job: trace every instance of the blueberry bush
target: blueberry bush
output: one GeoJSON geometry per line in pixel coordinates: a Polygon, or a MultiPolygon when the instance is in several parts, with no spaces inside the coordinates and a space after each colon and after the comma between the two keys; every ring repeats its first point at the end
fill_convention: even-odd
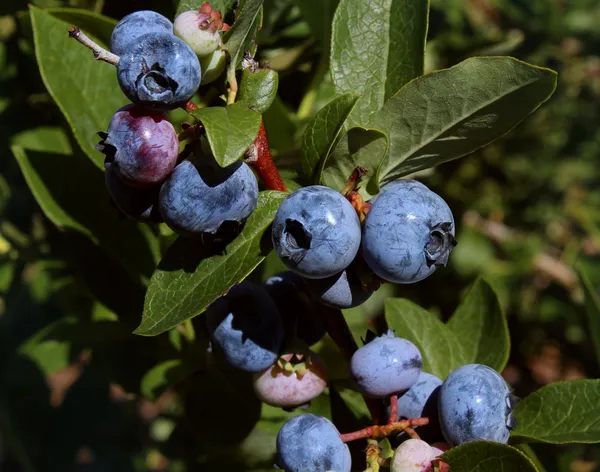
{"type": "Polygon", "coordinates": [[[392,0],[183,0],[165,1],[40,0],[26,6],[11,0],[0,8],[0,154],[0,301],[0,468],[11,472],[107,470],[140,471],[369,471],[539,471],[596,470],[600,456],[600,333],[598,201],[597,136],[600,67],[595,56],[600,40],[594,26],[600,12],[594,1],[569,2],[392,0]]]}

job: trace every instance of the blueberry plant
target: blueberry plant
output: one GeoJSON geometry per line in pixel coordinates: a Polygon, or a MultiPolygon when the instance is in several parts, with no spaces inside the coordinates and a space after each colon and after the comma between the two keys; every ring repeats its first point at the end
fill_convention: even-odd
{"type": "MultiPolygon", "coordinates": [[[[136,328],[121,341],[151,351],[141,382],[122,379],[126,390],[154,400],[167,391],[176,391],[200,413],[187,426],[205,431],[202,456],[238,447],[236,470],[264,470],[273,465],[287,471],[536,471],[542,466],[526,443],[600,443],[600,381],[589,379],[553,383],[519,400],[501,374],[511,349],[507,323],[494,291],[484,279],[477,279],[447,322],[404,298],[385,298],[382,324],[350,325],[341,310],[368,304],[389,284],[411,285],[436,276],[453,256],[458,225],[446,200],[419,181],[436,166],[472,153],[505,135],[550,98],[556,86],[557,73],[507,56],[472,57],[450,67],[425,74],[425,52],[429,11],[428,0],[297,2],[319,46],[318,58],[305,57],[306,44],[291,52],[288,60],[309,63],[312,77],[299,101],[295,133],[284,135],[287,119],[281,97],[291,92],[259,48],[261,35],[277,34],[265,12],[274,13],[259,0],[180,0],[172,20],[149,9],[132,13],[117,21],[86,10],[29,8],[38,65],[45,85],[69,125],[75,142],[60,129],[40,129],[37,135],[15,141],[11,149],[32,192],[47,217],[58,227],[83,236],[109,255],[130,292],[95,293],[93,275],[88,273],[89,291],[127,327],[132,318],[136,328]],[[122,301],[144,290],[143,308],[122,301]],[[74,212],[71,198],[99,206],[74,212]],[[56,157],[52,173],[40,155],[56,157]],[[333,91],[329,100],[318,99],[325,88],[333,91]]],[[[216,454],[211,471],[225,460],[216,454]]],[[[588,289],[588,300],[594,310],[595,297],[588,289]]]]}

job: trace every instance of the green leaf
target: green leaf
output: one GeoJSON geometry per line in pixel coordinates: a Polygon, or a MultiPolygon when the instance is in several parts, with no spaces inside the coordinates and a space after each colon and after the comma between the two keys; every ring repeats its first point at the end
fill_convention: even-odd
{"type": "Polygon", "coordinates": [[[87,236],[115,260],[123,266],[134,280],[140,280],[150,276],[154,267],[154,261],[158,254],[158,243],[150,228],[125,219],[111,206],[104,182],[104,175],[76,150],[75,154],[65,133],[61,128],[49,127],[23,132],[15,137],[12,149],[27,183],[45,215],[58,227],[75,230],[87,236]]]}
{"type": "Polygon", "coordinates": [[[258,28],[262,22],[262,16],[261,9],[263,0],[241,0],[239,6],[236,11],[236,19],[232,26],[225,34],[223,38],[224,43],[223,48],[229,53],[231,60],[228,77],[232,77],[236,69],[241,63],[242,58],[245,52],[251,48],[251,44],[258,28]]]}
{"type": "Polygon", "coordinates": [[[149,336],[159,334],[203,312],[210,303],[223,294],[234,284],[241,281],[260,264],[266,255],[261,248],[262,238],[271,236],[267,232],[281,201],[286,197],[286,193],[269,191],[260,193],[257,207],[246,223],[241,233],[219,255],[202,247],[198,240],[191,238],[180,238],[170,247],[153,275],[147,292],[142,321],[134,333],[149,336]]]}
{"type": "Polygon", "coordinates": [[[390,138],[390,150],[379,171],[379,181],[383,183],[466,155],[506,134],[549,98],[556,88],[557,74],[551,70],[533,66],[509,57],[481,57],[468,59],[453,67],[426,75],[412,81],[386,102],[383,108],[373,119],[370,125],[388,134],[390,138]]]}
{"type": "Polygon", "coordinates": [[[18,348],[18,353],[28,358],[35,363],[46,376],[50,375],[68,366],[71,362],[71,342],[53,336],[54,332],[59,330],[62,325],[75,324],[77,319],[71,318],[63,318],[43,328],[38,331],[18,348]]]}
{"type": "Polygon", "coordinates": [[[59,19],[69,23],[82,29],[88,36],[91,35],[97,38],[102,44],[107,45],[109,44],[112,32],[118,21],[113,19],[91,11],[81,9],[69,8],[50,8],[43,11],[59,19]]]}
{"type": "Polygon", "coordinates": [[[506,445],[488,441],[474,441],[453,448],[441,456],[444,461],[448,463],[452,472],[537,472],[536,468],[529,458],[521,452],[513,447],[506,445]]]}
{"type": "Polygon", "coordinates": [[[523,399],[517,406],[514,412],[519,424],[518,428],[512,433],[511,438],[515,440],[534,441],[556,444],[575,443],[600,443],[600,380],[583,379],[555,383],[546,386],[523,399]]]}
{"type": "Polygon", "coordinates": [[[332,28],[331,59],[331,69],[334,84],[338,93],[355,93],[362,96],[351,116],[351,122],[355,125],[367,125],[375,113],[379,111],[386,101],[409,81],[423,74],[425,42],[427,33],[429,0],[372,0],[368,2],[353,0],[341,0],[335,13],[332,28]]]}
{"type": "Polygon", "coordinates": [[[588,332],[592,340],[595,350],[598,366],[600,366],[600,300],[594,287],[591,283],[583,267],[579,267],[578,270],[579,279],[583,288],[585,299],[585,312],[589,328],[588,332]]]}
{"type": "Polygon", "coordinates": [[[367,169],[365,180],[366,184],[361,184],[360,193],[364,198],[368,198],[379,193],[379,186],[377,180],[377,167],[388,152],[388,137],[379,130],[355,127],[350,129],[339,141],[334,150],[326,161],[321,178],[321,183],[335,189],[342,189],[353,171],[358,165],[367,169]]]}
{"type": "Polygon", "coordinates": [[[305,179],[314,182],[319,182],[321,174],[327,158],[334,148],[345,125],[347,119],[355,105],[358,97],[352,94],[347,94],[336,98],[321,109],[309,123],[304,133],[301,148],[302,155],[301,162],[301,171],[305,179]]]}
{"type": "MultiPolygon", "coordinates": [[[[177,16],[183,12],[190,10],[198,10],[201,6],[207,0],[180,0],[177,7],[176,16],[177,16]]],[[[225,16],[234,6],[237,0],[211,0],[210,3],[214,11],[219,11],[225,16]]]]}
{"type": "Polygon", "coordinates": [[[238,94],[238,100],[247,102],[250,108],[260,114],[264,113],[272,104],[276,96],[278,87],[279,79],[278,73],[271,69],[264,69],[253,72],[249,68],[243,69],[240,88],[238,94]]]}
{"type": "Polygon", "coordinates": [[[510,338],[507,323],[496,294],[488,283],[482,279],[477,279],[448,322],[447,327],[454,332],[455,336],[461,340],[462,348],[466,356],[468,363],[477,363],[486,365],[500,372],[505,368],[510,352],[510,338]]]}
{"type": "Polygon", "coordinates": [[[331,38],[331,20],[337,7],[339,0],[295,0],[294,2],[300,10],[303,17],[309,25],[313,34],[326,50],[329,51],[329,46],[331,38]]]}
{"type": "Polygon", "coordinates": [[[144,376],[141,381],[140,390],[143,395],[148,399],[154,401],[172,385],[183,380],[191,375],[201,367],[188,364],[186,364],[180,359],[171,359],[162,362],[152,367],[144,376]]]}
{"type": "Polygon", "coordinates": [[[462,338],[457,337],[449,328],[434,315],[421,307],[405,299],[391,299],[386,300],[385,307],[385,316],[389,328],[394,330],[397,336],[410,340],[419,348],[423,359],[423,370],[437,376],[443,380],[449,375],[451,371],[463,365],[468,363],[466,355],[462,347],[462,338]]]}
{"type": "MultiPolygon", "coordinates": [[[[99,61],[95,61],[91,51],[69,37],[67,31],[72,22],[79,22],[78,18],[87,22],[91,21],[88,14],[72,13],[69,17],[69,24],[38,8],[31,7],[30,12],[34,34],[36,56],[43,81],[50,94],[61,110],[72,129],[77,141],[85,153],[99,168],[103,169],[104,156],[94,148],[98,140],[95,133],[106,129],[113,113],[128,102],[121,91],[117,81],[115,69],[112,65],[99,61]]],[[[107,23],[98,27],[104,29],[113,21],[106,19],[96,21],[107,23]]],[[[107,45],[92,35],[101,45],[107,45]]]]}
{"type": "Polygon", "coordinates": [[[224,107],[212,107],[202,108],[192,112],[192,115],[201,121],[205,129],[212,153],[219,165],[225,167],[237,161],[248,147],[252,145],[258,134],[261,118],[259,114],[248,108],[248,104],[244,102],[238,102],[224,107]]]}

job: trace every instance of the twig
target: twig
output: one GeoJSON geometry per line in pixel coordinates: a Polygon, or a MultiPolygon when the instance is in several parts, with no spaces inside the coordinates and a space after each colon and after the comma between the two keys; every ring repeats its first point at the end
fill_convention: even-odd
{"type": "Polygon", "coordinates": [[[390,424],[398,420],[398,397],[397,395],[393,395],[391,396],[390,397],[390,406],[389,413],[388,424],[390,424]]]}
{"type": "Polygon", "coordinates": [[[231,66],[230,65],[231,69],[228,75],[228,81],[229,85],[227,101],[228,104],[231,104],[235,103],[238,91],[238,84],[237,79],[235,73],[235,67],[231,66]]]}
{"type": "Polygon", "coordinates": [[[380,454],[381,450],[378,444],[378,441],[374,439],[367,439],[368,445],[366,451],[366,459],[367,469],[363,472],[379,472],[380,466],[380,454]]]}
{"type": "Polygon", "coordinates": [[[104,49],[92,40],[77,27],[71,26],[68,30],[69,36],[88,48],[92,51],[95,59],[104,61],[114,66],[118,65],[120,57],[104,49]]]}
{"type": "MultiPolygon", "coordinates": [[[[533,262],[535,269],[549,278],[554,280],[572,292],[578,289],[579,285],[577,277],[572,268],[560,260],[553,257],[547,253],[541,252],[534,257],[533,262]]],[[[514,242],[520,240],[520,234],[502,223],[491,221],[483,218],[477,213],[473,211],[468,211],[464,216],[463,220],[466,225],[478,231],[496,243],[514,242]]]]}
{"type": "Polygon", "coordinates": [[[263,121],[262,121],[257,138],[249,150],[249,157],[246,161],[258,174],[266,188],[270,190],[275,190],[287,192],[287,189],[273,160],[270,150],[267,136],[263,121]]]}
{"type": "Polygon", "coordinates": [[[358,431],[339,435],[343,442],[348,442],[360,439],[368,438],[371,439],[381,439],[401,431],[405,431],[415,426],[423,426],[429,423],[429,418],[417,418],[413,419],[403,420],[380,426],[381,425],[373,425],[358,431]]]}

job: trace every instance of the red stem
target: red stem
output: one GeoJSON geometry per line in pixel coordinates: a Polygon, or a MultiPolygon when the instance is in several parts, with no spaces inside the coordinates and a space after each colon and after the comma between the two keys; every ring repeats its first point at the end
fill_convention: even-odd
{"type": "Polygon", "coordinates": [[[348,442],[360,439],[368,438],[375,439],[381,439],[400,431],[407,429],[413,429],[410,427],[427,425],[429,422],[429,418],[417,418],[415,419],[409,419],[391,423],[383,426],[375,425],[367,427],[361,430],[339,435],[343,442],[348,442]]]}
{"type": "Polygon", "coordinates": [[[254,143],[257,153],[257,159],[249,162],[261,179],[266,188],[270,190],[275,190],[287,192],[287,189],[276,167],[271,154],[268,142],[266,131],[264,125],[264,121],[261,121],[261,124],[258,135],[254,143]]]}
{"type": "Polygon", "coordinates": [[[394,422],[398,419],[398,397],[397,395],[393,395],[391,396],[390,397],[390,406],[388,424],[390,424],[394,422]]]}

